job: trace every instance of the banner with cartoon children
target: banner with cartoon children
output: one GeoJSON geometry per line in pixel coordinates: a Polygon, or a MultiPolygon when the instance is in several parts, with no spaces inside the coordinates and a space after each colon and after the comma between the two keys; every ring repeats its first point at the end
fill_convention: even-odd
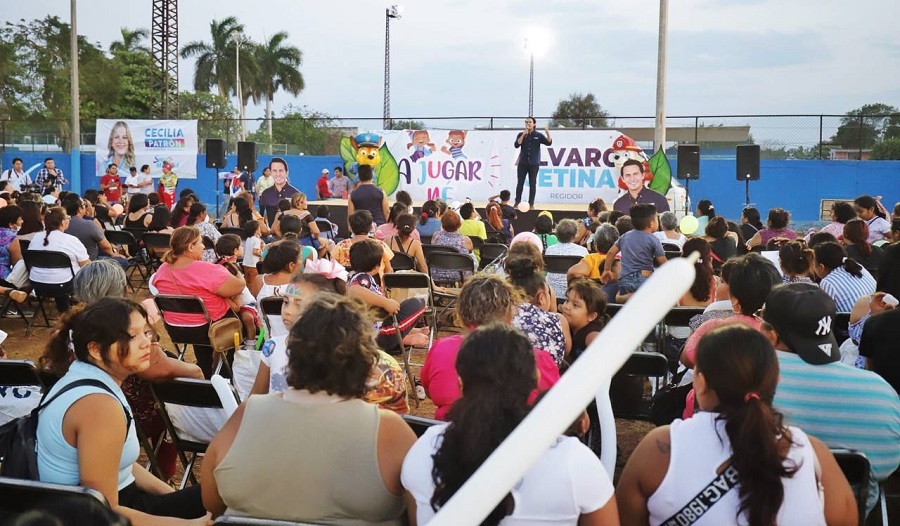
{"type": "Polygon", "coordinates": [[[108,165],[115,163],[118,167],[118,175],[124,177],[128,175],[131,167],[139,169],[145,164],[150,167],[150,173],[153,178],[162,177],[164,164],[181,179],[195,179],[197,170],[198,137],[196,120],[137,120],[97,119],[96,124],[96,175],[99,177],[106,173],[108,165]]]}
{"type": "MultiPolygon", "coordinates": [[[[514,146],[518,130],[392,130],[364,132],[354,137],[343,137],[340,150],[347,171],[353,179],[359,164],[372,165],[376,173],[376,184],[391,195],[400,190],[407,191],[415,202],[440,198],[449,202],[466,200],[483,201],[505,189],[514,193],[517,181],[517,161],[520,150],[514,146]]],[[[666,196],[672,187],[671,169],[664,154],[659,152],[651,158],[630,138],[615,130],[559,130],[552,132],[553,145],[542,147],[542,162],[537,178],[537,201],[545,203],[583,204],[599,197],[611,204],[625,187],[619,182],[619,168],[628,158],[644,162],[647,186],[666,196]]]]}

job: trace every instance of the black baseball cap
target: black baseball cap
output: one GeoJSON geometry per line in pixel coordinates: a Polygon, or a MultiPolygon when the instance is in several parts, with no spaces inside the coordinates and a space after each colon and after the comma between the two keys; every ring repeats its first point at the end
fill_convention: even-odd
{"type": "Polygon", "coordinates": [[[774,328],[780,338],[790,349],[806,362],[813,365],[821,365],[840,361],[840,350],[832,329],[832,325],[836,316],[836,306],[831,297],[816,285],[808,283],[791,283],[774,287],[767,298],[761,314],[762,319],[774,328]]]}

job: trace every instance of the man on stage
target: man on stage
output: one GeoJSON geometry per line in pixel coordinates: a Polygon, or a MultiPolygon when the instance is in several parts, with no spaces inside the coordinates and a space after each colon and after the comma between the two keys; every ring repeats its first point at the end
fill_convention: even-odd
{"type": "Polygon", "coordinates": [[[621,212],[627,215],[631,207],[636,204],[654,204],[659,214],[671,210],[665,196],[644,186],[645,180],[643,163],[633,159],[626,160],[621,168],[621,176],[624,183],[627,188],[627,192],[614,201],[613,209],[621,212]]]}
{"type": "Polygon", "coordinates": [[[537,182],[537,175],[541,160],[541,152],[540,145],[543,144],[548,146],[552,144],[552,139],[549,130],[545,128],[545,134],[541,134],[535,130],[536,123],[534,118],[530,116],[525,119],[525,130],[519,133],[514,144],[514,148],[521,148],[517,165],[517,173],[518,177],[515,200],[516,208],[521,201],[522,192],[526,174],[528,175],[529,185],[529,206],[533,208],[534,204],[537,182]]]}

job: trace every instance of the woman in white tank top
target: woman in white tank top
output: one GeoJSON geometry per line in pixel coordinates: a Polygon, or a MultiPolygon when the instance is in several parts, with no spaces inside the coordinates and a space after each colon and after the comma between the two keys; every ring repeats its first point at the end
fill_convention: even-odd
{"type": "Polygon", "coordinates": [[[733,324],[711,331],[699,343],[694,374],[694,386],[701,411],[691,419],[656,428],[644,438],[632,454],[622,474],[616,493],[622,524],[676,525],[680,526],[737,524],[754,526],[791,525],[857,524],[857,510],[855,500],[848,483],[827,446],[795,427],[783,426],[781,415],[771,408],[779,376],[778,361],[772,345],[764,335],[746,326],[733,324]]]}

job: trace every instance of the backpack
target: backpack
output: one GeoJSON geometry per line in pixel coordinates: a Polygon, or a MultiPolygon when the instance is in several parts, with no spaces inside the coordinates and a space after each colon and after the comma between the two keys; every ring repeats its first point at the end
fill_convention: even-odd
{"type": "MultiPolygon", "coordinates": [[[[119,400],[110,388],[101,381],[92,379],[82,379],[70,383],[62,388],[51,398],[45,402],[46,394],[42,397],[41,402],[30,414],[13,420],[0,427],[0,476],[28,480],[40,480],[37,465],[37,433],[38,419],[40,411],[64,393],[74,388],[82,386],[92,386],[105,390],[119,400]]],[[[126,433],[132,422],[132,416],[123,403],[122,407],[126,417],[126,433]]]]}

